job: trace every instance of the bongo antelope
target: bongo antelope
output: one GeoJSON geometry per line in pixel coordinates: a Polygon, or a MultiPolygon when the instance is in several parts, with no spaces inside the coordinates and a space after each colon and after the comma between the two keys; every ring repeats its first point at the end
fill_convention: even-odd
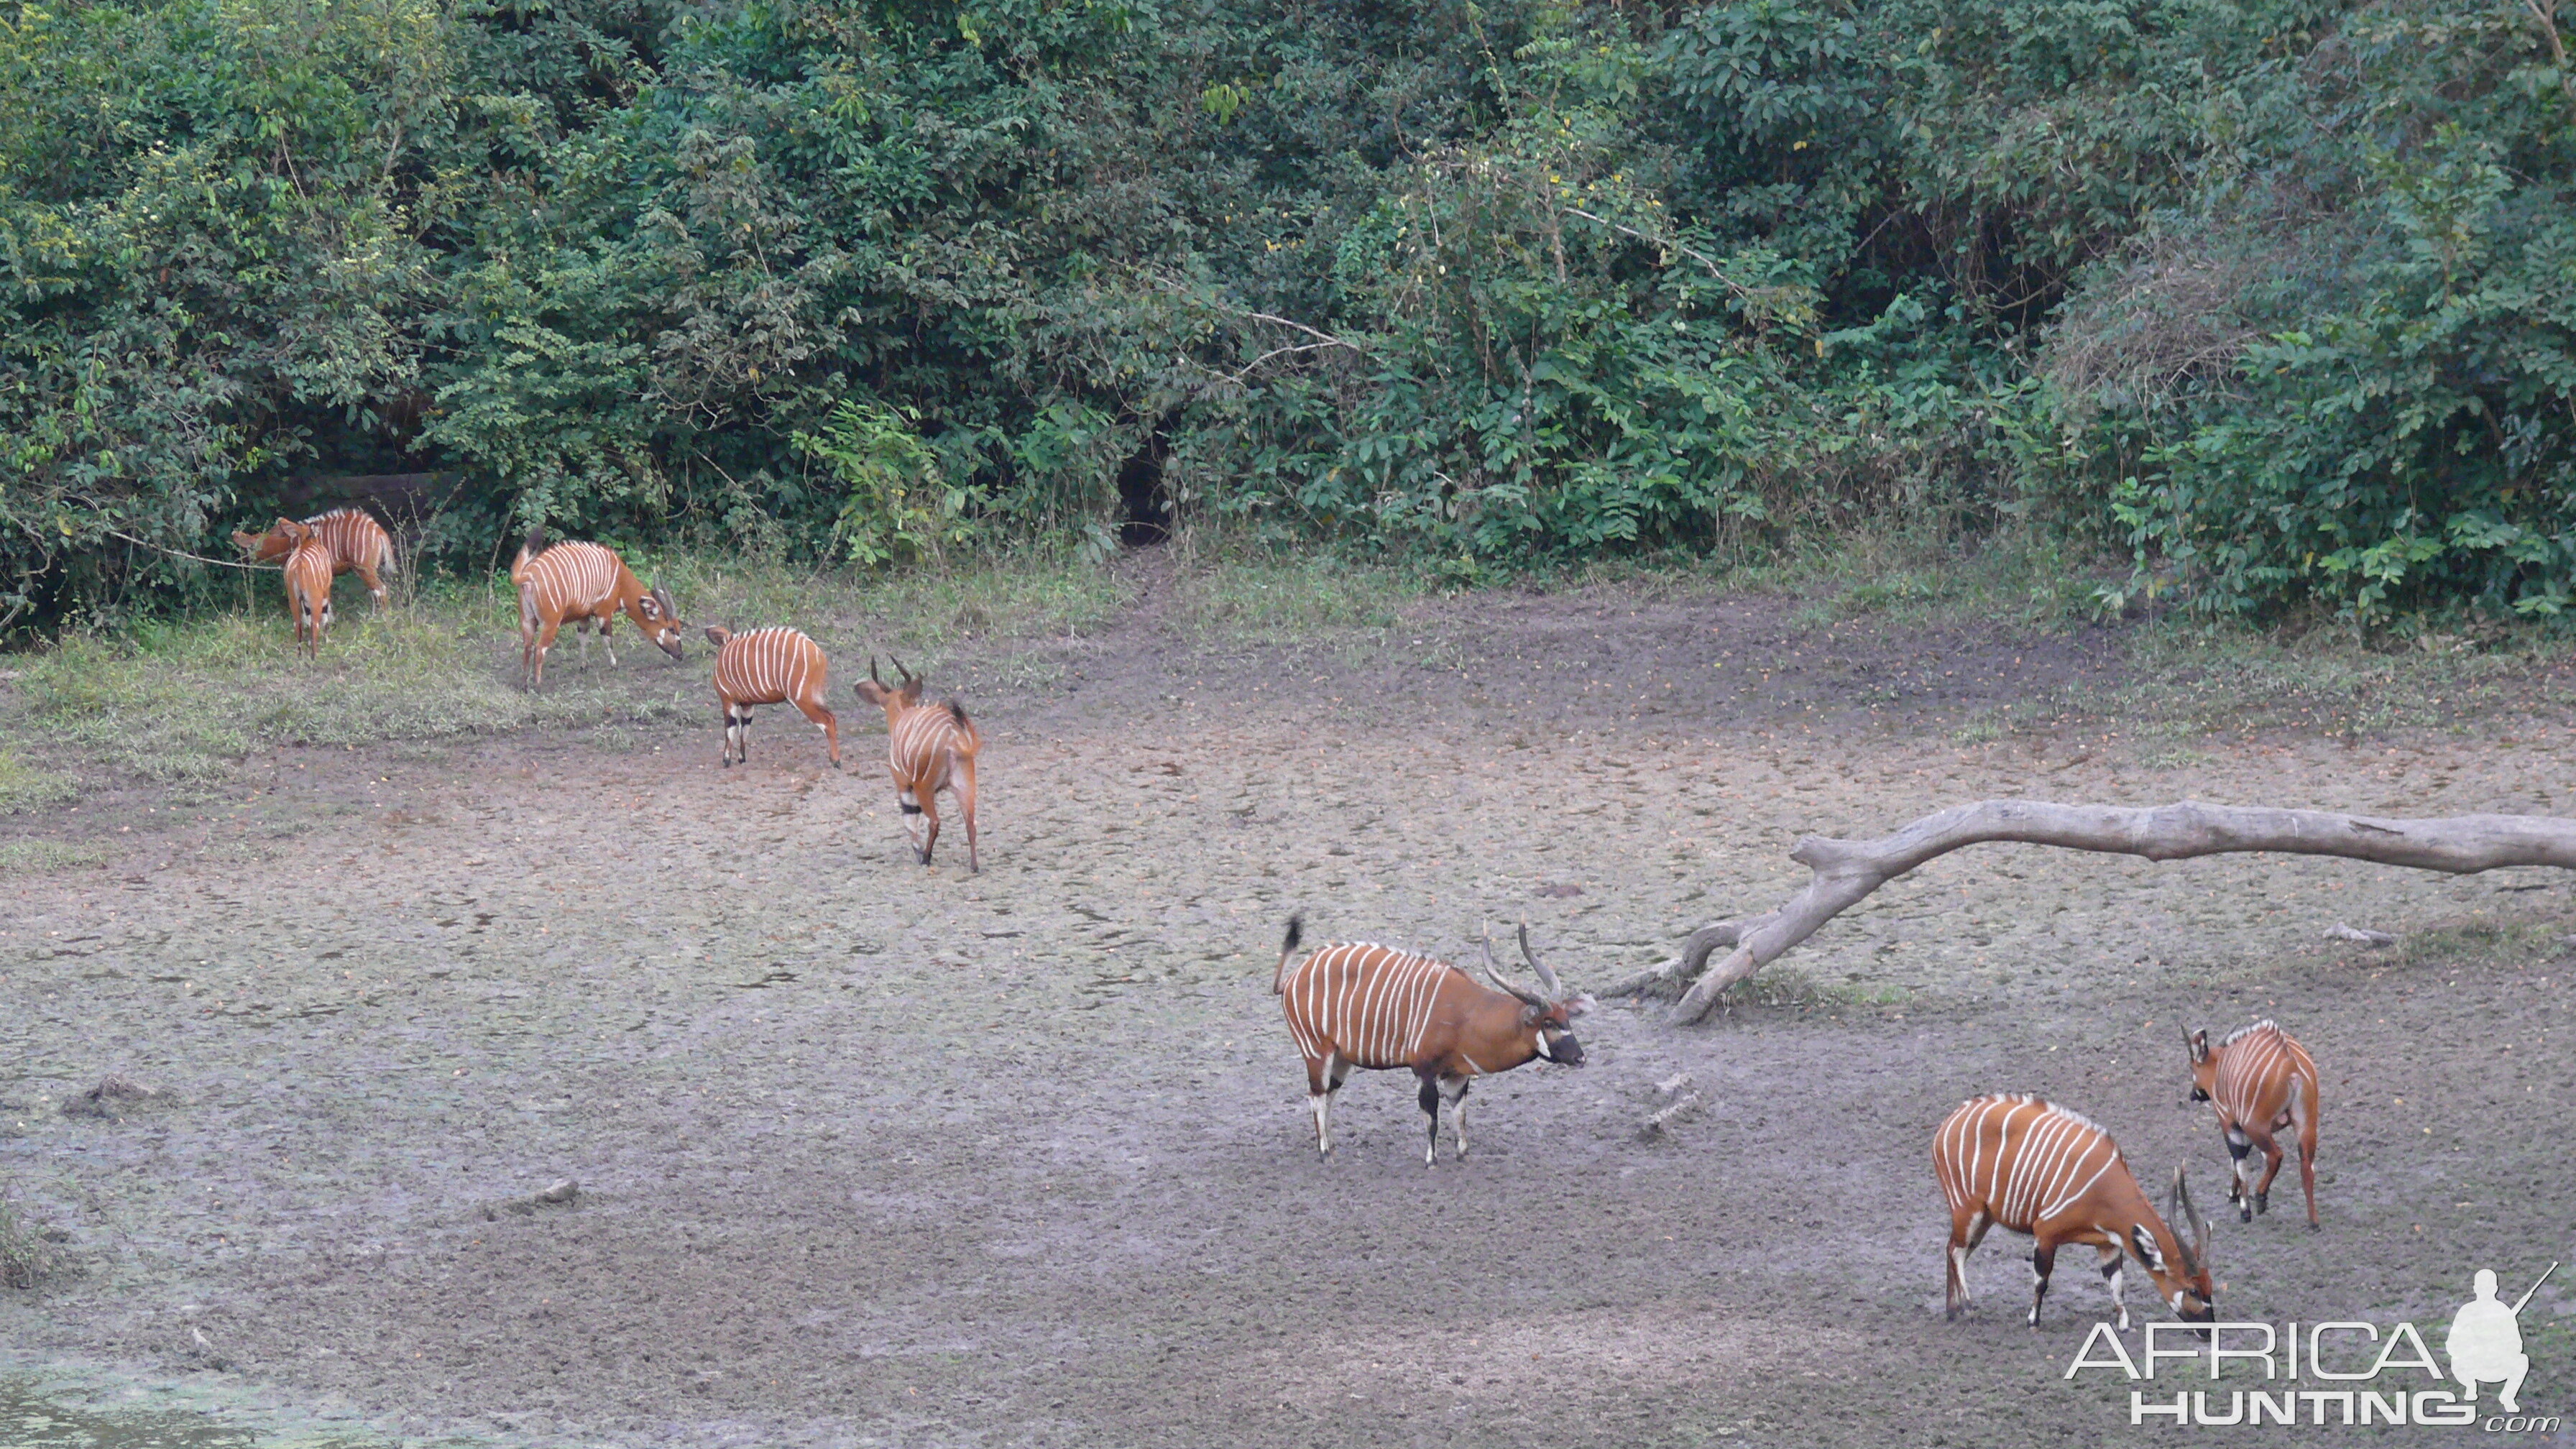
{"type": "MultiPolygon", "coordinates": [[[[387,596],[381,575],[394,572],[395,566],[390,535],[372,516],[357,508],[337,508],[304,520],[301,526],[316,533],[327,547],[333,575],[356,570],[378,607],[384,606],[387,596]]],[[[281,517],[267,531],[255,535],[237,531],[231,536],[237,547],[257,561],[274,562],[285,559],[296,545],[287,532],[291,521],[281,517]]]]}
{"type": "Polygon", "coordinates": [[[1462,1106],[1473,1079],[1541,1059],[1579,1068],[1585,1055],[1569,1024],[1594,1003],[1570,992],[1530,949],[1525,923],[1518,933],[1523,956],[1546,989],[1543,995],[1502,977],[1487,945],[1482,969],[1499,990],[1482,987],[1456,966],[1373,943],[1329,943],[1318,947],[1292,970],[1288,961],[1302,940],[1302,917],[1290,917],[1272,989],[1282,998],[1288,1028],[1305,1062],[1319,1154],[1330,1154],[1329,1105],[1352,1068],[1409,1068],[1419,1080],[1418,1104],[1429,1119],[1425,1166],[1435,1162],[1440,1103],[1450,1103],[1457,1158],[1467,1155],[1462,1106]]]}
{"type": "Polygon", "coordinates": [[[2309,1052],[2267,1018],[2238,1029],[2213,1047],[2205,1030],[2185,1035],[2193,1078],[2192,1100],[2213,1102],[2233,1163],[2228,1199],[2238,1206],[2241,1223],[2268,1209],[2268,1193],[2282,1166],[2285,1154],[2275,1135],[2285,1127],[2296,1126],[2300,1170],[2310,1230],[2318,1229],[2314,1167],[2318,1126],[2318,1073],[2309,1052]],[[2259,1186],[2254,1184],[2250,1153],[2259,1146],[2267,1164],[2259,1186]]]}
{"type": "Polygon", "coordinates": [[[2212,1323],[2214,1290],[2207,1266],[2208,1224],[2192,1208],[2183,1170],[2177,1167],[2169,1195],[2169,1210],[2194,1233],[2188,1244],[2157,1214],[2108,1132],[2077,1113],[2029,1095],[1989,1095],[1970,1099],[1952,1112],[1935,1132],[1932,1153],[1934,1171],[1951,1213],[1946,1269],[1946,1309],[1952,1319],[1970,1299],[1964,1276],[1967,1259],[1993,1225],[2033,1236],[2033,1295],[2027,1322],[2036,1327],[2057,1251],[2070,1243],[2094,1247],[2123,1331],[2130,1326],[2123,1294],[2123,1254],[2136,1259],[2172,1310],[2186,1322],[2212,1323]]]}
{"type": "Polygon", "coordinates": [[[970,857],[970,872],[980,873],[976,812],[977,786],[976,765],[982,742],[979,731],[955,699],[927,708],[920,704],[926,677],[916,676],[894,659],[902,682],[892,689],[883,684],[872,655],[869,679],[853,686],[861,700],[884,708],[889,729],[889,763],[907,836],[925,867],[930,864],[941,825],[934,795],[944,789],[952,791],[962,815],[970,857]]]}
{"type": "Polygon", "coordinates": [[[817,644],[798,630],[781,627],[760,628],[737,636],[720,627],[709,626],[705,636],[718,648],[713,681],[725,714],[724,766],[747,761],[747,730],[755,704],[792,703],[825,734],[830,762],[836,770],[841,767],[836,715],[824,704],[828,662],[817,644]]]}
{"type": "MultiPolygon", "coordinates": [[[[573,541],[547,543],[540,529],[533,529],[514,560],[510,576],[519,594],[523,648],[523,680],[530,688],[542,683],[545,658],[563,622],[574,621],[581,632],[585,662],[589,628],[595,623],[604,644],[609,641],[611,624],[620,611],[632,619],[641,634],[675,660],[682,658],[680,622],[670,596],[658,585],[648,590],[613,550],[594,543],[573,541]]],[[[613,644],[608,644],[609,664],[615,666],[613,644]]]]}
{"type": "Polygon", "coordinates": [[[333,577],[330,548],[313,528],[304,524],[281,520],[279,525],[289,540],[284,566],[284,582],[297,640],[309,657],[317,659],[323,631],[333,620],[331,589],[333,577]]]}

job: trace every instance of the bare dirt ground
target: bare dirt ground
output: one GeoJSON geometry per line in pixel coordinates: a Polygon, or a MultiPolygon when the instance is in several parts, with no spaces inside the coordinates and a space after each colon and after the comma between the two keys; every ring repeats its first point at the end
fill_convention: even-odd
{"type": "MultiPolygon", "coordinates": [[[[931,871],[906,859],[873,718],[851,701],[844,775],[790,711],[761,712],[749,769],[719,770],[717,715],[666,732],[273,752],[246,764],[233,805],[169,810],[142,786],[0,831],[107,845],[106,865],[0,880],[0,1180],[69,1235],[79,1277],[0,1300],[0,1364],[224,1401],[223,1423],[334,1423],[400,1438],[633,1445],[2051,1445],[2128,1439],[2125,1386],[2060,1378],[2105,1298],[2072,1254],[2037,1333],[2022,1326],[2025,1246],[1998,1232],[1971,1268],[1980,1310],[1955,1324],[1938,1313],[1944,1216],[1926,1163],[1930,1128],[1963,1096],[2040,1091],[2104,1121],[2147,1176],[2189,1163],[2214,1214],[2226,1157],[2206,1107],[2188,1104],[2178,1029],[2277,1016],[2323,1065],[2322,1234],[2301,1231],[2293,1166],[2265,1219],[2216,1228],[2227,1317],[2446,1322],[2481,1265],[2516,1285],[2575,1252],[2575,910],[2566,880],[2534,870],[2452,879],[2340,861],[2228,859],[2161,865],[2016,847],[1962,852],[1890,887],[1775,968],[1772,995],[1702,1029],[1666,1026],[1660,1003],[1608,1002],[1581,1023],[1589,1066],[1524,1068],[1476,1090],[1473,1156],[1425,1171],[1410,1079],[1357,1076],[1319,1161],[1270,982],[1282,922],[1445,952],[1521,918],[1569,982],[1599,984],[1653,962],[1698,923],[1772,905],[1804,881],[1785,853],[1801,833],[1870,834],[1981,796],[2289,804],[2400,815],[2576,811],[2569,720],[2503,715],[2384,737],[2212,736],[2170,766],[2099,718],[1976,732],[1979,711],[2120,682],[2118,639],[1894,623],[1803,624],[1778,600],[1642,601],[1601,593],[1435,602],[1367,647],[1226,648],[1175,636],[1146,609],[1101,637],[997,644],[935,664],[988,731],[980,877],[953,829],[931,871]],[[1682,1071],[1709,1105],[1651,1143],[1636,1128],[1682,1071]],[[61,1104],[111,1073],[172,1095],[77,1116],[61,1104]],[[2322,940],[2337,921],[2403,935],[2383,951],[2322,940]],[[570,1177],[572,1204],[527,1201],[570,1177]]],[[[2576,1411],[2576,1286],[2564,1270],[2523,1315],[2534,1408],[2576,1411]]],[[[839,700],[863,650],[835,644],[839,700]]]]}

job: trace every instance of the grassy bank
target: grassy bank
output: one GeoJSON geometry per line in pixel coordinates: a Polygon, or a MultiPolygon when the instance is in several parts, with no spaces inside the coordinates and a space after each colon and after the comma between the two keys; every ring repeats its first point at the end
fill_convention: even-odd
{"type": "MultiPolygon", "coordinates": [[[[871,575],[686,555],[636,558],[640,574],[671,589],[690,623],[688,666],[669,668],[622,623],[620,650],[645,656],[646,667],[582,668],[576,636],[559,639],[542,692],[519,687],[515,600],[506,581],[429,581],[380,611],[345,577],[336,624],[317,664],[298,656],[282,614],[266,605],[146,626],[124,636],[74,635],[0,673],[0,726],[19,743],[0,751],[0,814],[40,810],[120,775],[202,792],[253,751],[284,745],[349,745],[531,729],[649,724],[705,709],[704,625],[796,624],[844,661],[884,649],[930,669],[965,651],[1005,655],[1019,642],[1091,634],[1140,610],[1187,647],[1260,648],[1333,643],[1359,651],[1384,640],[1426,596],[1455,585],[1432,571],[1320,554],[1196,559],[1178,551],[1099,564],[1068,555],[1020,557],[943,570],[871,575]]],[[[1938,638],[1990,630],[2090,631],[2127,661],[2126,683],[2076,692],[2044,690],[1962,722],[1968,741],[2061,727],[2071,720],[2116,720],[2150,751],[2186,756],[2194,740],[2223,732],[2283,730],[2349,738],[2576,706],[2576,654],[2563,636],[2537,627],[2465,626],[2365,639],[2335,627],[2275,630],[2091,617],[2092,573],[2049,551],[1886,531],[1753,563],[1676,559],[1519,576],[1513,589],[1611,591],[1646,602],[1745,594],[1787,599],[1794,623],[1821,631],[1873,625],[1938,638]]]]}
{"type": "MultiPolygon", "coordinates": [[[[690,668],[613,670],[580,667],[581,643],[569,629],[558,639],[541,692],[520,688],[515,597],[506,586],[433,582],[379,611],[347,577],[338,586],[339,617],[316,663],[300,657],[281,613],[266,606],[149,625],[122,637],[76,633],[19,665],[1,717],[29,748],[0,754],[0,813],[58,802],[107,773],[202,787],[219,782],[246,753],[280,745],[345,745],[577,725],[646,723],[705,708],[703,623],[740,628],[792,622],[835,644],[857,639],[932,657],[971,637],[1087,631],[1117,614],[1132,589],[1111,573],[1062,561],[1026,561],[937,573],[871,578],[678,557],[637,560],[641,574],[670,588],[690,622],[690,668]]],[[[621,653],[660,657],[622,622],[613,634],[621,653]]]]}

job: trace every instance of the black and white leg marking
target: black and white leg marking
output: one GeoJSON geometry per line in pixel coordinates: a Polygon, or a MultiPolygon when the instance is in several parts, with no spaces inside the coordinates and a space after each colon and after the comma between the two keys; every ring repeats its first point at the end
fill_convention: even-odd
{"type": "Polygon", "coordinates": [[[920,863],[929,863],[924,851],[926,824],[921,806],[912,790],[898,790],[899,806],[907,839],[920,863]]]}
{"type": "Polygon", "coordinates": [[[2028,1321],[2030,1327],[2037,1328],[2041,1308],[2053,1269],[2054,1250],[2044,1246],[2035,1246],[2032,1253],[2033,1296],[2028,1321]]]}
{"type": "Polygon", "coordinates": [[[1334,1054],[1328,1054],[1324,1061],[1325,1089],[1319,1093],[1310,1093],[1310,1108],[1313,1112],[1319,1155],[1328,1156],[1330,1151],[1329,1114],[1332,1098],[1342,1085],[1350,1068],[1334,1054]]]}
{"type": "Polygon", "coordinates": [[[2124,1332],[2129,1329],[2129,1316],[2124,1299],[2124,1280],[2125,1256],[2117,1246],[2102,1246],[2098,1250],[2101,1256],[2100,1268],[2117,1314],[2118,1327],[2124,1332]]]}
{"type": "Polygon", "coordinates": [[[2253,1176],[2250,1157],[2252,1143],[2240,1127],[2230,1126],[2224,1136],[2233,1162],[2228,1200],[2239,1205],[2241,1222],[2251,1222],[2255,1209],[2251,1187],[2253,1176]]]}

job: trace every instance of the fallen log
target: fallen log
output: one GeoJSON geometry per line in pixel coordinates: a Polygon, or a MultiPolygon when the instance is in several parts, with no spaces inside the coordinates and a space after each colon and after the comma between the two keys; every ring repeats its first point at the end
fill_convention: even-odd
{"type": "Polygon", "coordinates": [[[1880,887],[1940,855],[1981,842],[2016,842],[2172,861],[2222,853],[2269,852],[2335,856],[2461,875],[2514,866],[2547,866],[2576,870],[2576,820],[2525,816],[2477,815],[2421,820],[2365,817],[2318,811],[2216,806],[2187,801],[2154,809],[1994,799],[1929,815],[1877,840],[1855,841],[1813,836],[1802,838],[1790,857],[1814,871],[1814,879],[1794,898],[1758,918],[1718,921],[1691,934],[1679,955],[1602,993],[1632,994],[1662,983],[1689,981],[1673,1016],[1680,1023],[1698,1022],[1714,1007],[1721,992],[1772,962],[1880,887]],[[1711,967],[1709,958],[1722,947],[1730,952],[1711,967]]]}

